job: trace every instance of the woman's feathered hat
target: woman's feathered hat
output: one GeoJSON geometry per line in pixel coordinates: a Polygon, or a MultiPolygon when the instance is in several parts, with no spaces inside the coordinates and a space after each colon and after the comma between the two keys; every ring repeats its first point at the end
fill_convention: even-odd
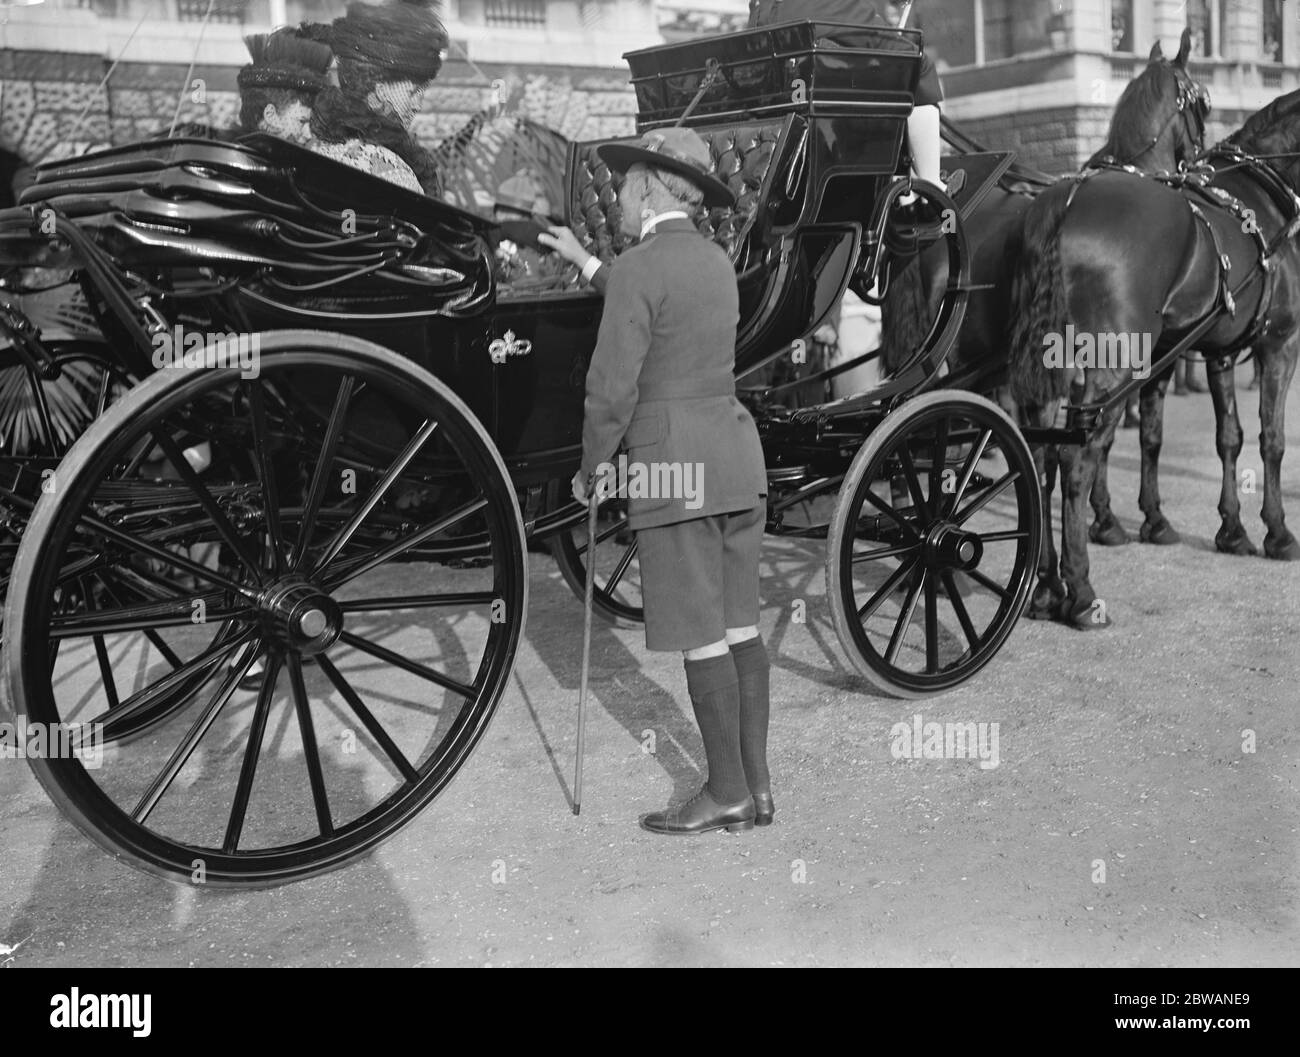
{"type": "Polygon", "coordinates": [[[354,64],[371,67],[382,80],[391,81],[401,80],[426,81],[435,78],[442,65],[441,51],[448,46],[448,34],[438,18],[434,0],[390,0],[382,4],[368,4],[355,0],[346,7],[346,13],[330,24],[329,43],[341,64],[354,64]]]}
{"type": "Polygon", "coordinates": [[[240,89],[253,87],[287,89],[314,96],[328,84],[328,70],[333,57],[330,48],[325,44],[299,36],[294,29],[283,28],[270,34],[255,34],[244,38],[253,63],[242,68],[236,78],[240,89]]]}

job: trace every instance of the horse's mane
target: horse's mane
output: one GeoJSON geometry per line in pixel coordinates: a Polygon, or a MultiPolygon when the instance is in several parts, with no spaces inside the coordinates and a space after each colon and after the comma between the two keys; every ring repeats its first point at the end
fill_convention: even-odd
{"type": "MultiPolygon", "coordinates": [[[[1238,147],[1247,153],[1257,155],[1288,155],[1300,152],[1300,88],[1274,100],[1251,116],[1240,129],[1228,136],[1224,142],[1238,147]]],[[[1293,157],[1266,158],[1262,160],[1294,188],[1300,186],[1300,158],[1293,157]]]]}
{"type": "Polygon", "coordinates": [[[1108,156],[1120,159],[1131,159],[1148,148],[1153,129],[1152,116],[1158,113],[1171,88],[1176,94],[1177,82],[1169,62],[1162,60],[1149,64],[1138,77],[1129,82],[1120,96],[1111,120],[1106,142],[1094,156],[1094,160],[1108,156]]]}

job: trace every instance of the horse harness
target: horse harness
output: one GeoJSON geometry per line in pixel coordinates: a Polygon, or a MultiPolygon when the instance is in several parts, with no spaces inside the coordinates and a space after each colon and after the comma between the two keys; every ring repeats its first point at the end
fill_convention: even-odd
{"type": "Polygon", "coordinates": [[[1262,159],[1246,153],[1233,144],[1221,144],[1203,153],[1191,167],[1183,167],[1177,172],[1146,172],[1131,165],[1105,160],[1067,178],[1074,181],[1066,200],[1067,211],[1081,185],[1100,172],[1119,171],[1154,180],[1182,193],[1193,216],[1209,237],[1218,271],[1216,297],[1208,313],[1195,328],[1196,338],[1202,336],[1223,311],[1235,319],[1238,297],[1258,271],[1263,274],[1263,288],[1250,325],[1241,337],[1215,357],[1214,370],[1224,370],[1233,364],[1235,355],[1258,341],[1267,331],[1276,275],[1273,258],[1281,246],[1300,231],[1300,199],[1262,159]],[[1266,241],[1259,227],[1254,210],[1246,206],[1238,197],[1211,183],[1220,171],[1211,164],[1214,158],[1226,158],[1234,168],[1243,168],[1263,189],[1282,214],[1285,222],[1272,239],[1266,241]],[[1240,223],[1242,231],[1252,237],[1258,251],[1254,265],[1235,287],[1228,278],[1233,265],[1204,207],[1225,212],[1240,223]]]}

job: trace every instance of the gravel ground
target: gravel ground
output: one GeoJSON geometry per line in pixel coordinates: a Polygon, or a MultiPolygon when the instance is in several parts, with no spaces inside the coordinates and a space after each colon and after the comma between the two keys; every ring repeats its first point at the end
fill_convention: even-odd
{"type": "MultiPolygon", "coordinates": [[[[0,760],[0,943],[25,941],[12,958],[16,966],[153,965],[1276,965],[1300,963],[1297,917],[1297,695],[1300,568],[1213,553],[1218,479],[1208,396],[1170,399],[1162,473],[1167,514],[1184,535],[1181,546],[1094,549],[1093,580],[1117,626],[1095,635],[1022,620],[995,662],[970,684],[932,701],[902,702],[871,695],[846,662],[825,612],[821,546],[773,540],[766,549],[764,630],[773,659],[772,763],[778,823],[741,835],[669,840],[639,831],[635,817],[699,786],[703,758],[676,658],[645,652],[640,633],[596,625],[584,812],[575,819],[569,806],[582,611],[547,559],[534,554],[527,637],[497,718],[472,761],[440,799],[372,856],[342,871],[275,890],[226,892],[171,885],[114,862],[59,816],[22,763],[0,760]],[[998,722],[999,766],[985,769],[968,760],[893,760],[889,730],[919,714],[928,721],[998,722]],[[793,599],[807,599],[808,623],[789,620],[793,599]],[[1255,752],[1243,751],[1244,731],[1254,731],[1255,752]]],[[[1112,488],[1121,520],[1137,531],[1137,437],[1122,433],[1112,459],[1112,488]]],[[[1261,479],[1254,394],[1242,394],[1248,447],[1241,462],[1261,479]]],[[[1292,392],[1286,482],[1295,482],[1300,399],[1292,392]]],[[[1244,521],[1260,544],[1259,494],[1244,496],[1244,521]]],[[[1295,517],[1300,491],[1291,483],[1286,496],[1295,517]]]]}

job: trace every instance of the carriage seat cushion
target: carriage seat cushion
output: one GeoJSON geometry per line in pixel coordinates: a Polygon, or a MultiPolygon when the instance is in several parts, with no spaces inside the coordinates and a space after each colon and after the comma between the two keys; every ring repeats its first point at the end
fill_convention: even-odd
{"type": "MultiPolygon", "coordinates": [[[[745,239],[769,199],[776,175],[774,162],[788,137],[789,118],[734,126],[695,129],[709,145],[712,161],[712,172],[725,182],[737,196],[737,207],[704,209],[697,219],[700,231],[720,245],[734,262],[738,261],[745,239]]],[[[621,212],[617,199],[623,176],[610,170],[595,152],[604,142],[636,142],[636,136],[624,140],[578,143],[573,145],[569,208],[569,224],[587,249],[608,264],[633,241],[620,231],[621,212]]]]}

